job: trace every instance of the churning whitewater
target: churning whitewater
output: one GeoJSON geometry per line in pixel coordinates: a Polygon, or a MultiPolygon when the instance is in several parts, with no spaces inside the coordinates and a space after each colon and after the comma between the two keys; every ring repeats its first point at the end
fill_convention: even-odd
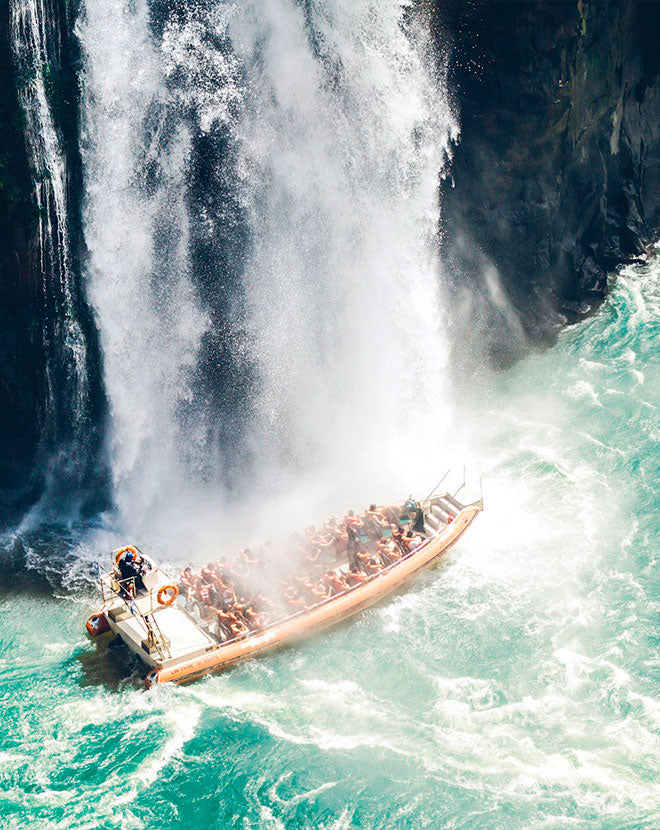
{"type": "Polygon", "coordinates": [[[653,668],[657,664],[658,518],[659,364],[654,344],[660,320],[660,268],[657,263],[624,273],[600,314],[563,333],[557,346],[502,373],[482,373],[478,395],[462,395],[463,426],[472,439],[484,473],[486,511],[439,572],[427,574],[412,592],[363,615],[355,623],[298,647],[187,687],[165,686],[146,694],[117,667],[115,655],[102,659],[80,633],[91,602],[88,591],[63,599],[5,596],[0,603],[5,718],[0,755],[0,811],[8,828],[176,828],[182,826],[283,828],[415,827],[498,828],[655,828],[659,825],[660,721],[653,668]],[[42,619],[50,618],[54,636],[44,641],[42,619]]]}
{"type": "Polygon", "coordinates": [[[260,3],[207,3],[150,11],[145,2],[87,1],[78,28],[85,56],[83,157],[85,166],[89,290],[100,332],[111,417],[111,465],[120,517],[131,531],[152,538],[175,511],[178,519],[225,487],[265,494],[318,486],[321,498],[369,497],[378,484],[382,496],[397,496],[419,477],[429,487],[443,457],[440,437],[447,410],[445,341],[436,250],[438,174],[445,164],[449,137],[456,134],[443,86],[441,69],[419,22],[405,4],[325,2],[311,6],[287,0],[260,3]],[[210,358],[242,392],[235,404],[244,423],[241,430],[223,425],[222,394],[205,376],[210,358]],[[198,255],[228,228],[245,243],[236,263],[214,267],[198,255]],[[199,154],[220,145],[224,152],[202,186],[199,181],[199,154]],[[215,447],[242,443],[242,463],[238,472],[215,447]],[[224,310],[222,349],[214,340],[218,309],[224,310]]]}

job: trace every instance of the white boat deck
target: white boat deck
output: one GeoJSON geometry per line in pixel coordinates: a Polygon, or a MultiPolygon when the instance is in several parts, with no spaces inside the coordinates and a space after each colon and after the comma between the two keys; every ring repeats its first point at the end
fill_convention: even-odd
{"type": "Polygon", "coordinates": [[[217,641],[199,626],[191,616],[175,602],[170,605],[161,605],[157,600],[158,588],[171,583],[171,579],[155,565],[145,581],[148,590],[131,599],[122,599],[119,595],[119,589],[113,572],[107,572],[100,577],[106,599],[104,609],[111,629],[122,638],[126,645],[148,665],[160,667],[171,666],[205,653],[217,647],[217,641]],[[149,642],[149,627],[158,643],[158,647],[149,642]]]}
{"type": "MultiPolygon", "coordinates": [[[[162,607],[154,613],[153,619],[167,644],[162,659],[158,651],[153,652],[152,659],[160,665],[170,665],[184,659],[189,659],[217,646],[217,642],[197,625],[181,608],[174,604],[168,607],[162,607]]],[[[137,616],[129,616],[113,624],[122,638],[137,653],[146,658],[146,653],[142,645],[147,636],[147,632],[141,619],[137,616]]]]}

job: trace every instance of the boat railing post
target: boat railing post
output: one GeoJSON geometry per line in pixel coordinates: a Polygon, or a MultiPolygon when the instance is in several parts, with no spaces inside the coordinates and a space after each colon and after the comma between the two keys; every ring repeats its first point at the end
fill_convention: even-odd
{"type": "Polygon", "coordinates": [[[422,501],[422,505],[428,502],[432,495],[437,492],[440,487],[449,474],[452,468],[448,468],[440,480],[431,490],[424,500],[422,501]]]}

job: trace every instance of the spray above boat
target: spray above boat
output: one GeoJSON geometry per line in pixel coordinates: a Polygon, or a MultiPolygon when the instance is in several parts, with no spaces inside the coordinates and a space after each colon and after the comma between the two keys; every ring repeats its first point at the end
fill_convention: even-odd
{"type": "Polygon", "coordinates": [[[258,655],[324,627],[334,624],[386,597],[439,558],[462,535],[483,508],[483,496],[467,486],[464,478],[458,488],[439,490],[419,502],[411,498],[401,503],[370,507],[359,515],[350,510],[342,520],[330,517],[319,532],[310,525],[305,534],[289,534],[288,545],[293,552],[287,572],[269,573],[268,542],[258,555],[245,548],[231,563],[223,558],[196,573],[188,566],[175,580],[133,544],[113,551],[111,568],[100,576],[102,608],[87,621],[87,632],[94,638],[111,630],[149,669],[145,679],[147,686],[169,681],[186,682],[258,655]],[[252,570],[267,574],[270,583],[279,587],[267,592],[250,577],[252,570]]]}

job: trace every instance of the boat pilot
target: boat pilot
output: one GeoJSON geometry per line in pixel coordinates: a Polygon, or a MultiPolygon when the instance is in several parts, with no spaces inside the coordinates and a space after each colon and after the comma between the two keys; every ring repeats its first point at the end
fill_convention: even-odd
{"type": "Polygon", "coordinates": [[[129,550],[124,552],[119,560],[118,565],[121,576],[122,588],[124,592],[133,594],[140,590],[145,590],[142,574],[150,568],[143,558],[129,550]]]}

